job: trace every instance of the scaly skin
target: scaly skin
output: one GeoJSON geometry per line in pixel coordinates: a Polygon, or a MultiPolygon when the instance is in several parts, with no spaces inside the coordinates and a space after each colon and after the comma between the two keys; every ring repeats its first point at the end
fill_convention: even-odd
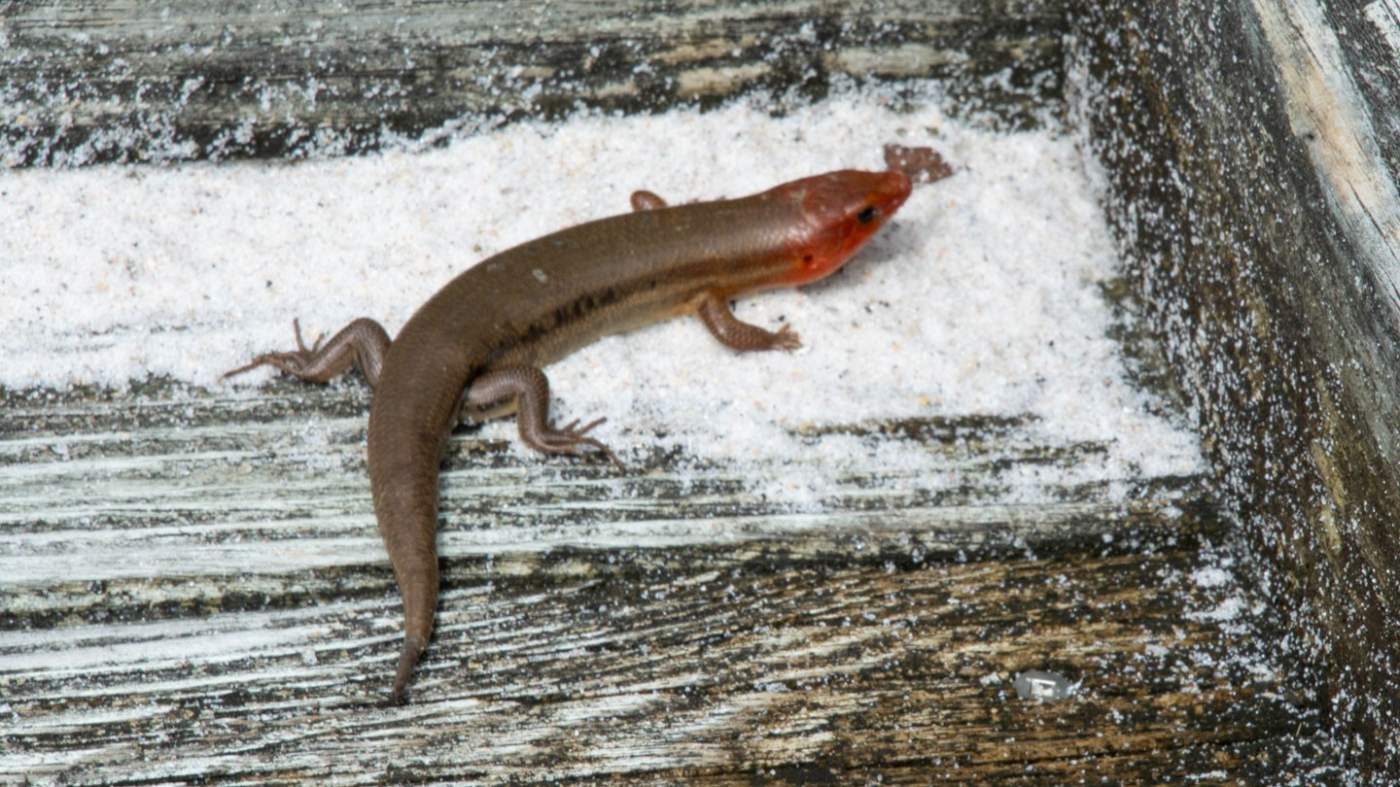
{"type": "Polygon", "coordinates": [[[672,316],[693,312],[718,340],[737,351],[792,350],[800,343],[787,325],[775,332],[737,320],[728,306],[732,297],[769,288],[801,285],[829,275],[847,261],[904,202],[911,188],[905,173],[843,170],[793,181],[749,197],[669,207],[655,194],[640,191],[632,197],[634,212],[571,227],[502,252],[455,277],[416,311],[393,341],[376,322],[361,317],[326,342],[305,347],[297,330],[297,350],[264,354],[229,375],[267,364],[311,382],[324,382],[356,365],[375,388],[368,429],[368,462],[375,512],[403,599],[405,637],[391,699],[402,703],[413,669],[431,636],[439,582],[435,543],[439,462],[446,437],[463,412],[479,417],[517,412],[521,438],[535,449],[552,453],[576,453],[589,448],[612,453],[586,433],[595,425],[552,427],[547,416],[548,384],[541,367],[598,338],[672,316]]]}

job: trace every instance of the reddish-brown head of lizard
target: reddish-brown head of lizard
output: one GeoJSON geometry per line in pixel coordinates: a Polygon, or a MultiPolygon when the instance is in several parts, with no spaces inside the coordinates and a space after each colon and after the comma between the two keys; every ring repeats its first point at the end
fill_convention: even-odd
{"type": "Polygon", "coordinates": [[[785,286],[806,284],[831,274],[852,257],[898,209],[910,195],[911,183],[905,173],[894,171],[874,172],[854,170],[840,170],[787,183],[775,189],[774,196],[792,200],[798,204],[804,221],[791,228],[793,263],[791,273],[775,284],[785,286]]]}

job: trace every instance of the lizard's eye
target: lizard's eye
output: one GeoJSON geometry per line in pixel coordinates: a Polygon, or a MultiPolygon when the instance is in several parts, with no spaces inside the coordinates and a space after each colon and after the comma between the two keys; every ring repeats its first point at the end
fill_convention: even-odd
{"type": "Polygon", "coordinates": [[[876,218],[879,212],[875,206],[868,206],[855,216],[861,224],[867,224],[876,218]]]}

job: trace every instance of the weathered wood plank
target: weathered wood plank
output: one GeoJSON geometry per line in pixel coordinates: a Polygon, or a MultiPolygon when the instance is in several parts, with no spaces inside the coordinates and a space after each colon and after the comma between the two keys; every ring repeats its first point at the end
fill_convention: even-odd
{"type": "MultiPolygon", "coordinates": [[[[1219,531],[1202,478],[1102,477],[1103,442],[1046,440],[1028,415],[817,425],[806,434],[908,441],[940,456],[943,482],[876,466],[839,467],[829,498],[809,509],[762,497],[738,470],[655,452],[623,476],[587,463],[521,461],[498,441],[467,433],[454,441],[445,478],[443,624],[410,709],[377,707],[397,639],[397,599],[369,514],[361,451],[365,397],[354,387],[227,397],[160,384],[136,395],[5,393],[0,422],[0,777],[80,782],[512,779],[986,781],[1327,779],[1319,696],[1286,659],[1241,657],[1281,636],[1254,597],[1203,568],[1199,537],[1219,531]],[[1083,681],[1079,699],[1056,705],[1021,705],[1006,686],[1011,670],[1052,667],[1083,681]]],[[[1318,111],[1305,90],[1274,100],[1279,60],[1306,82],[1309,39],[1264,24],[1320,9],[1309,2],[1079,4],[1046,2],[667,4],[551,4],[584,32],[539,34],[540,5],[197,6],[10,4],[0,11],[0,141],[8,164],[323,153],[369,149],[410,135],[430,144],[471,123],[553,115],[577,105],[640,111],[763,90],[786,91],[777,108],[821,94],[840,79],[929,75],[1009,123],[1027,122],[1059,98],[1066,13],[1073,11],[1096,79],[1109,88],[1088,111],[1140,245],[1145,293],[1197,293],[1149,306],[1203,418],[1238,515],[1312,608],[1326,610],[1338,684],[1329,713],[1360,726],[1373,768],[1386,769],[1394,645],[1386,406],[1388,332],[1365,364],[1328,364],[1387,305],[1366,289],[1390,269],[1351,249],[1388,249],[1390,222],[1369,198],[1308,180],[1337,151],[1338,129],[1281,124],[1318,111]],[[1267,266],[1305,248],[1305,277],[1267,266]]],[[[1331,3],[1325,19],[1347,33],[1339,55],[1353,75],[1387,47],[1384,3],[1331,3]]],[[[1366,183],[1394,183],[1396,138],[1380,135],[1366,183]]],[[[1382,65],[1357,88],[1372,101],[1397,94],[1394,69],[1382,65]]]]}
{"type": "Polygon", "coordinates": [[[1400,776],[1400,697],[1392,690],[1400,658],[1400,559],[1395,524],[1400,518],[1400,321],[1400,293],[1394,279],[1400,267],[1400,87],[1394,2],[1259,0],[1160,4],[1128,1],[1086,5],[1076,12],[1087,84],[1081,100],[1091,142],[1108,169],[1115,193],[1109,207],[1148,303],[1148,315],[1185,383],[1225,486],[1224,499],[1248,525],[1254,545],[1277,567],[1274,589],[1287,607],[1301,611],[1294,628],[1326,657],[1333,716],[1361,763],[1383,780],[1400,776]]]}
{"type": "Polygon", "coordinates": [[[407,3],[378,0],[254,3],[195,2],[161,6],[127,0],[88,0],[78,3],[17,2],[0,8],[0,159],[11,165],[259,156],[286,157],[365,150],[407,141],[440,139],[457,129],[524,117],[555,117],[582,107],[639,112],[686,104],[706,105],[757,89],[772,94],[775,107],[820,97],[842,79],[940,78],[966,108],[1017,126],[1035,122],[1058,97],[1064,0],[956,0],[883,2],[790,0],[782,2],[546,2],[407,3]]]}
{"type": "MultiPolygon", "coordinates": [[[[513,450],[508,441],[467,433],[453,441],[444,461],[440,545],[444,557],[537,552],[560,547],[674,546],[797,536],[812,539],[811,546],[912,532],[925,553],[947,555],[970,549],[1021,549],[1125,537],[1125,523],[1167,536],[1176,532],[1175,511],[1199,498],[1199,477],[1117,477],[1105,443],[1059,442],[1037,431],[1035,417],[970,416],[812,427],[804,439],[819,440],[824,432],[920,443],[935,457],[934,472],[882,467],[877,456],[855,457],[838,470],[822,471],[820,454],[741,471],[656,451],[623,474],[598,462],[542,462],[513,450]],[[831,476],[819,509],[764,499],[749,484],[750,476],[797,475],[803,469],[831,476]]],[[[380,563],[385,559],[373,523],[363,453],[367,389],[352,385],[321,389],[280,382],[265,396],[214,394],[174,386],[145,399],[40,393],[10,396],[0,422],[0,493],[8,503],[0,518],[0,574],[15,582],[42,583],[277,573],[295,569],[380,563]]]]}
{"type": "Polygon", "coordinates": [[[933,781],[1198,780],[1205,784],[1288,772],[1290,758],[1305,754],[1320,722],[1309,694],[1290,689],[1260,651],[1259,611],[1231,587],[1194,577],[1195,548],[1165,549],[1153,555],[1087,554],[1060,559],[934,564],[913,559],[792,559],[780,550],[749,552],[696,548],[619,553],[558,553],[552,559],[575,566],[576,576],[494,573],[477,561],[448,560],[440,631],[411,706],[383,707],[383,676],[397,653],[397,622],[387,569],[378,571],[377,593],[286,608],[206,614],[192,607],[168,621],[135,620],[12,633],[0,653],[9,715],[0,775],[62,779],[71,784],[130,784],[148,781],[335,780],[339,783],[627,777],[721,783],[756,775],[933,781]],[[1014,672],[1032,668],[1056,670],[1081,684],[1074,700],[1044,704],[1021,701],[1009,685],[1014,672]],[[38,645],[50,654],[41,661],[27,655],[38,645]]]}
{"type": "Polygon", "coordinates": [[[1076,481],[1107,455],[1102,446],[1052,442],[1027,417],[985,416],[828,425],[810,430],[922,444],[964,482],[939,489],[886,467],[851,468],[818,512],[755,498],[733,468],[697,465],[672,452],[648,457],[624,475],[594,462],[540,461],[472,431],[454,437],[446,462],[441,550],[445,584],[438,633],[406,710],[380,706],[400,636],[396,590],[369,509],[362,457],[365,390],[355,383],[319,390],[277,381],[255,396],[156,384],[132,396],[100,391],[9,393],[0,416],[0,662],[4,721],[0,776],[83,783],[335,780],[346,783],[616,778],[724,783],[759,777],[944,781],[1201,778],[1206,782],[1317,764],[1315,699],[1288,686],[1289,665],[1251,648],[1266,639],[1269,616],[1214,563],[1202,564],[1201,542],[1222,532],[1199,476],[1076,481]],[[1051,668],[1083,683],[1077,699],[1053,706],[1023,703],[1009,686],[1014,671],[1051,668]]]}

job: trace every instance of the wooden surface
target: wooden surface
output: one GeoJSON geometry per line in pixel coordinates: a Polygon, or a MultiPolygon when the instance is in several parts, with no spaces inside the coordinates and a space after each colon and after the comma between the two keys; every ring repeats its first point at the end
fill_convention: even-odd
{"type": "Polygon", "coordinates": [[[0,161],[13,165],[249,157],[289,157],[359,151],[391,144],[428,144],[460,131],[513,119],[557,117],[584,107],[632,112],[661,110],[678,104],[708,106],[737,95],[764,90],[774,111],[822,96],[841,80],[939,78],[968,114],[995,117],[1012,126],[1032,123],[1058,99],[1065,0],[836,0],[638,3],[631,0],[532,0],[528,2],[388,2],[384,0],[248,3],[202,1],[160,5],[128,0],[86,0],[72,3],[17,2],[0,5],[0,161]]]}
{"type": "Polygon", "coordinates": [[[1316,680],[1357,763],[1383,783],[1400,778],[1400,697],[1393,688],[1400,665],[1400,362],[1400,101],[1400,7],[1393,1],[1256,0],[1149,3],[1130,1],[1087,4],[1075,16],[1082,46],[1074,55],[1089,80],[1073,103],[1081,109],[1097,155],[1106,163],[1115,192],[1109,207],[1148,304],[1149,325],[1161,336],[1200,417],[1203,434],[1224,483],[1222,498],[1246,524],[1254,547],[1271,566],[1278,603],[1297,612],[1292,627],[1327,664],[1316,680]]]}
{"type": "Polygon", "coordinates": [[[818,97],[840,81],[938,76],[969,113],[1009,127],[1059,112],[1066,82],[1089,88],[1067,97],[1110,176],[1111,202],[1152,332],[1164,337],[1170,366],[1145,366],[1144,379],[1171,376],[1187,395],[1220,480],[1128,478],[1084,486],[1066,480],[1102,446],[1044,442],[1026,417],[972,413],[931,422],[829,426],[925,444],[973,480],[938,496],[910,494],[882,467],[851,475],[822,514],[794,513],[747,494],[737,471],[655,454],[623,476],[587,463],[527,461],[469,433],[454,442],[444,489],[442,625],[408,709],[379,707],[397,641],[397,598],[369,513],[361,447],[366,397],[354,385],[325,392],[275,386],[253,397],[187,390],[158,381],[134,394],[5,391],[0,416],[0,781],[95,784],[326,780],[381,782],[615,777],[635,781],[1162,781],[1329,782],[1328,728],[1383,782],[1397,764],[1397,438],[1394,184],[1400,167],[1395,2],[1285,0],[944,3],[673,3],[642,13],[635,3],[261,4],[9,3],[0,8],[0,156],[8,166],[323,154],[438,142],[487,122],[559,115],[575,105],[642,112],[771,90],[774,109],[818,97]],[[1237,583],[1210,584],[1230,522],[1242,522],[1254,552],[1238,565],[1288,614],[1280,621],[1237,583]],[[1054,669],[1082,682],[1076,700],[1026,705],[1008,687],[1015,670],[1054,669]]]}
{"type": "Polygon", "coordinates": [[[897,473],[873,466],[852,472],[822,513],[796,514],[749,496],[733,472],[654,454],[622,474],[603,464],[527,457],[470,432],[454,437],[446,463],[441,551],[445,577],[438,632],[405,708],[383,706],[400,637],[398,596],[372,520],[363,460],[365,389],[353,384],[323,391],[277,382],[260,394],[231,396],[157,384],[138,396],[9,394],[0,413],[0,684],[0,780],[97,784],[328,780],[346,783],[620,778],[631,781],[1020,781],[1197,779],[1198,784],[1308,771],[1319,766],[1317,701],[1269,646],[1277,623],[1237,583],[1216,578],[1231,557],[1212,546],[1225,532],[1200,477],[1107,479],[1091,485],[1061,483],[1103,459],[1102,445],[1046,443],[1031,419],[981,416],[883,424],[834,424],[829,429],[926,444],[968,481],[943,495],[912,497],[897,473]],[[1074,699],[1046,704],[1018,699],[1013,675],[1031,669],[1056,671],[1079,685],[1074,699]]]}

